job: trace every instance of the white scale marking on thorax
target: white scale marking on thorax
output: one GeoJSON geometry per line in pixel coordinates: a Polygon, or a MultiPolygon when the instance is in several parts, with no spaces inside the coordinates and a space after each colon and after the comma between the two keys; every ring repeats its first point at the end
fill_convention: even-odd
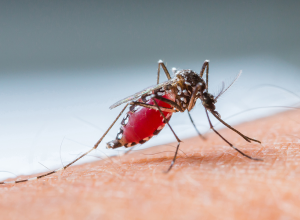
{"type": "Polygon", "coordinates": [[[182,93],[181,89],[181,88],[182,87],[178,86],[177,85],[178,93],[176,94],[181,95],[181,91],[182,93]]]}
{"type": "Polygon", "coordinates": [[[182,97],[179,99],[184,102],[185,104],[186,102],[186,98],[182,97]]]}
{"type": "Polygon", "coordinates": [[[186,96],[189,96],[189,92],[188,94],[187,90],[183,90],[183,94],[186,96]]]}

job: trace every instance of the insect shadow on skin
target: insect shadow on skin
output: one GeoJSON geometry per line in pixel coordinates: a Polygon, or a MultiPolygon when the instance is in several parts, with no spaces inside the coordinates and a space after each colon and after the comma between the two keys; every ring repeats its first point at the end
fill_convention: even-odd
{"type": "Polygon", "coordinates": [[[169,121],[173,113],[187,111],[192,124],[201,138],[204,138],[197,129],[189,112],[193,109],[197,100],[200,99],[203,106],[211,129],[232,148],[245,157],[254,160],[260,160],[262,159],[252,157],[242,152],[216,131],[210,120],[209,112],[219,121],[227,127],[238,134],[248,142],[254,141],[255,142],[262,143],[245,135],[238,131],[222,120],[220,115],[216,110],[215,104],[217,100],[234,82],[226,88],[224,86],[218,95],[214,96],[208,92],[209,64],[208,59],[204,62],[199,74],[189,69],[182,70],[172,69],[175,76],[172,79],[163,61],[159,60],[158,64],[157,85],[149,87],[133,95],[119,101],[111,106],[110,109],[114,108],[122,104],[126,104],[117,117],[102,136],[91,149],[81,155],[71,162],[57,170],[52,171],[32,178],[14,181],[0,182],[0,184],[13,183],[19,183],[39,179],[66,169],[73,164],[91,152],[97,149],[99,145],[107,134],[130,104],[129,110],[121,122],[121,127],[116,139],[107,143],[107,148],[115,149],[123,146],[128,147],[132,147],[138,144],[143,144],[161,131],[167,123],[177,141],[177,145],[173,159],[169,167],[166,172],[171,170],[176,160],[181,141],[171,127],[169,121]],[[161,67],[169,81],[159,83],[161,67]],[[204,73],[206,77],[203,77],[204,73]]]}

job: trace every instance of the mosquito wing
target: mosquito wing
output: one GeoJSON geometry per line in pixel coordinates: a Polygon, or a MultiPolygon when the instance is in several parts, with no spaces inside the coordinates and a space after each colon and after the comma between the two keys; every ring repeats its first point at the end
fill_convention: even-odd
{"type": "Polygon", "coordinates": [[[143,90],[125,98],[117,102],[109,107],[111,109],[112,109],[122,104],[126,103],[130,101],[135,100],[141,97],[142,95],[147,94],[149,93],[149,95],[152,91],[162,87],[166,85],[172,84],[174,80],[172,79],[167,81],[166,81],[156,85],[148,87],[143,90]]]}

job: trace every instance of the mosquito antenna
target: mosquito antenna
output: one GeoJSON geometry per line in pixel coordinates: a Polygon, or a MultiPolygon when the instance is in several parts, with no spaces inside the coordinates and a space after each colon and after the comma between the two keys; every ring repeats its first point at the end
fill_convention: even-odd
{"type": "Polygon", "coordinates": [[[218,99],[221,95],[222,94],[223,94],[225,88],[225,84],[223,80],[222,82],[222,86],[218,93],[218,96],[217,94],[215,99],[218,99]]]}
{"type": "MultiPolygon", "coordinates": [[[[240,76],[241,76],[242,72],[241,70],[240,72],[237,76],[233,81],[224,91],[223,87],[221,91],[219,94],[215,99],[216,100],[230,88],[237,80],[240,76]]],[[[222,87],[224,86],[224,82],[221,83],[223,84],[222,87]]]]}

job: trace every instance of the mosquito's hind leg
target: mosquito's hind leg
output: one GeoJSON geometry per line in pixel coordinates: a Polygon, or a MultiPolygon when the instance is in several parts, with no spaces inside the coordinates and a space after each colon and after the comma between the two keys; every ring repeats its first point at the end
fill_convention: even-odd
{"type": "Polygon", "coordinates": [[[240,150],[234,146],[228,141],[219,133],[215,130],[212,124],[207,111],[205,108],[205,110],[210,126],[210,128],[220,137],[231,147],[242,155],[248,158],[254,160],[261,161],[263,160],[259,158],[255,158],[248,155],[244,153],[240,150]]]}
{"type": "Polygon", "coordinates": [[[95,143],[93,148],[82,154],[74,160],[66,165],[60,168],[61,169],[54,170],[49,172],[32,178],[19,180],[15,181],[4,182],[0,182],[0,185],[4,184],[13,183],[11,184],[25,182],[34,180],[42,178],[58,172],[66,169],[73,164],[88,154],[94,150],[98,148],[99,145],[110,130],[116,122],[120,117],[127,107],[128,105],[127,103],[126,105],[117,117],[106,131],[99,140],[95,143]]]}
{"type": "Polygon", "coordinates": [[[162,60],[159,60],[158,63],[158,69],[157,80],[157,84],[159,84],[160,72],[160,67],[162,67],[169,81],[171,78],[171,77],[165,65],[162,60]]]}
{"type": "Polygon", "coordinates": [[[154,98],[152,98],[153,101],[155,105],[164,119],[165,123],[167,123],[172,132],[176,139],[178,144],[177,145],[175,153],[172,161],[170,166],[166,172],[167,173],[171,170],[174,164],[175,163],[179,148],[181,140],[178,137],[170,125],[168,121],[161,110],[161,109],[158,105],[154,98]]]}

